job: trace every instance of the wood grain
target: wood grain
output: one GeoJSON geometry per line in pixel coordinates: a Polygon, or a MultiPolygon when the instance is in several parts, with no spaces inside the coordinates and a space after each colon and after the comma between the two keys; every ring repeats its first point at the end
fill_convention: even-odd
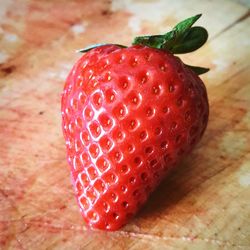
{"type": "Polygon", "coordinates": [[[193,0],[189,1],[151,0],[82,1],[6,0],[0,3],[0,173],[0,249],[245,249],[250,249],[250,148],[249,144],[250,138],[250,72],[249,67],[250,47],[249,12],[246,1],[203,1],[193,0]],[[186,55],[182,57],[186,63],[210,67],[211,71],[202,77],[207,87],[210,103],[210,121],[204,137],[199,145],[161,185],[140,213],[122,230],[112,233],[88,230],[83,222],[74,197],[65,155],[65,149],[61,131],[60,108],[60,96],[65,78],[73,63],[80,56],[73,51],[89,44],[107,41],[129,44],[135,34],[143,34],[163,32],[184,18],[197,13],[203,13],[203,17],[199,24],[207,27],[210,35],[208,43],[200,50],[191,55],[186,55]]]}

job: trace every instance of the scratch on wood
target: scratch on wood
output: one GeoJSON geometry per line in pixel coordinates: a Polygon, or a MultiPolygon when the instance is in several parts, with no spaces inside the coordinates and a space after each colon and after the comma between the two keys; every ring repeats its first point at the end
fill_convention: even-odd
{"type": "Polygon", "coordinates": [[[230,29],[237,24],[243,21],[249,17],[250,16],[250,12],[248,9],[248,11],[232,23],[228,25],[228,26],[223,29],[209,40],[211,41],[215,39],[219,36],[226,32],[226,31],[230,29]]]}
{"type": "MultiPolygon", "coordinates": [[[[180,240],[185,242],[202,241],[218,246],[237,247],[244,249],[246,245],[237,245],[233,243],[228,241],[224,241],[216,238],[206,238],[198,237],[197,235],[181,236],[162,236],[154,234],[139,232],[128,231],[124,231],[120,230],[121,231],[114,232],[110,232],[111,235],[117,236],[137,238],[146,240],[159,241],[180,240]]],[[[78,225],[55,225],[42,221],[37,221],[31,220],[27,221],[23,221],[23,216],[22,218],[10,221],[7,222],[10,223],[20,222],[25,223],[26,227],[25,229],[19,232],[18,233],[18,234],[22,234],[26,232],[29,228],[34,227],[36,227],[50,229],[54,232],[63,231],[72,231],[76,233],[82,233],[88,231],[89,229],[84,226],[78,225]]],[[[103,233],[103,231],[97,230],[91,230],[95,233],[103,233]]],[[[18,242],[21,244],[20,240],[18,242]]],[[[25,248],[20,248],[23,249],[25,248]]]]}
{"type": "Polygon", "coordinates": [[[242,249],[246,247],[245,245],[237,245],[231,242],[227,241],[225,241],[213,238],[203,238],[196,236],[161,236],[152,234],[136,232],[128,231],[120,231],[116,233],[116,234],[128,237],[140,238],[141,239],[161,241],[161,240],[165,241],[174,240],[179,240],[189,242],[196,241],[194,240],[202,241],[213,244],[214,245],[220,246],[237,247],[235,246],[242,248],[242,249]]]}

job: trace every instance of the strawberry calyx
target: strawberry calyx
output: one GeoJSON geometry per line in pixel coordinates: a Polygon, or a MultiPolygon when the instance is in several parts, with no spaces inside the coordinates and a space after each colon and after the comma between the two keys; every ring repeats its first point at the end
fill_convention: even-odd
{"type": "Polygon", "coordinates": [[[144,45],[155,48],[161,49],[165,49],[169,51],[174,54],[179,54],[188,53],[196,50],[202,46],[206,42],[208,37],[208,33],[206,29],[202,27],[197,26],[196,28],[191,26],[202,16],[199,14],[184,20],[177,24],[171,31],[166,33],[162,35],[144,36],[140,36],[135,38],[132,45],[144,45]]]}
{"type": "MultiPolygon", "coordinates": [[[[208,38],[208,34],[207,30],[203,27],[198,26],[192,27],[195,22],[200,18],[202,14],[197,15],[193,16],[184,20],[179,23],[170,31],[162,35],[153,35],[139,36],[134,39],[132,43],[134,45],[141,45],[163,50],[167,50],[174,54],[182,54],[192,52],[198,49],[205,44],[208,38]]],[[[207,68],[193,66],[185,64],[189,68],[199,75],[207,72],[210,70],[207,68]]],[[[77,52],[84,53],[92,49],[102,46],[107,45],[112,45],[110,44],[95,44],[79,50],[77,52]]],[[[118,46],[122,48],[126,48],[126,46],[118,44],[111,44],[118,46]]]]}

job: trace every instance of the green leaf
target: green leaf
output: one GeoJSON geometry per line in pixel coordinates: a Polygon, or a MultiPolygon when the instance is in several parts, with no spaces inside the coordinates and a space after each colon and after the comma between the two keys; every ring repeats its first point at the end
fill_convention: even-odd
{"type": "Polygon", "coordinates": [[[186,66],[196,73],[196,74],[200,75],[205,73],[209,71],[209,68],[205,68],[201,67],[193,66],[185,64],[185,66],[186,66]]]}
{"type": "Polygon", "coordinates": [[[193,16],[182,21],[175,26],[171,31],[166,33],[162,35],[144,36],[140,36],[135,38],[133,42],[134,45],[137,44],[143,45],[155,48],[168,50],[173,53],[179,54],[180,53],[186,53],[191,52],[201,47],[206,41],[208,37],[207,31],[202,27],[192,27],[192,25],[201,17],[201,13],[197,15],[193,16]]]}
{"type": "Polygon", "coordinates": [[[204,45],[208,38],[208,33],[206,29],[202,27],[200,27],[196,26],[198,27],[193,27],[188,31],[186,36],[185,36],[184,40],[179,43],[175,44],[174,45],[171,49],[171,52],[175,54],[180,54],[192,52],[198,49],[202,46],[204,45]]]}
{"type": "Polygon", "coordinates": [[[167,49],[173,53],[175,53],[173,50],[174,47],[180,46],[183,42],[185,40],[187,41],[186,37],[187,37],[190,31],[192,26],[201,16],[201,14],[191,17],[186,19],[177,24],[173,29],[173,30],[165,34],[165,39],[166,39],[164,44],[162,44],[162,48],[167,49]]]}
{"type": "Polygon", "coordinates": [[[93,44],[95,45],[91,45],[82,49],[77,50],[76,52],[84,53],[89,51],[95,48],[107,45],[114,45],[118,46],[122,48],[126,48],[126,46],[117,44],[93,44]]]}
{"type": "Polygon", "coordinates": [[[182,21],[176,25],[173,29],[174,30],[179,33],[183,33],[184,32],[190,28],[191,28],[194,23],[202,16],[202,14],[198,14],[198,15],[193,16],[182,21]]]}

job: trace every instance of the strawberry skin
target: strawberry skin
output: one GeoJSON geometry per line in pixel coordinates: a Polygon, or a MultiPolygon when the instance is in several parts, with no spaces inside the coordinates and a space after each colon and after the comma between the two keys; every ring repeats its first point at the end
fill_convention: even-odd
{"type": "Polygon", "coordinates": [[[62,97],[62,110],[63,130],[67,148],[67,156],[71,171],[77,199],[82,214],[89,227],[106,230],[116,230],[127,223],[130,218],[138,211],[145,202],[150,194],[182,157],[190,152],[202,136],[207,125],[209,112],[207,95],[205,87],[200,78],[177,58],[169,52],[145,46],[138,45],[124,48],[114,45],[105,45],[91,50],[83,55],[74,66],[67,79],[62,97]]]}

